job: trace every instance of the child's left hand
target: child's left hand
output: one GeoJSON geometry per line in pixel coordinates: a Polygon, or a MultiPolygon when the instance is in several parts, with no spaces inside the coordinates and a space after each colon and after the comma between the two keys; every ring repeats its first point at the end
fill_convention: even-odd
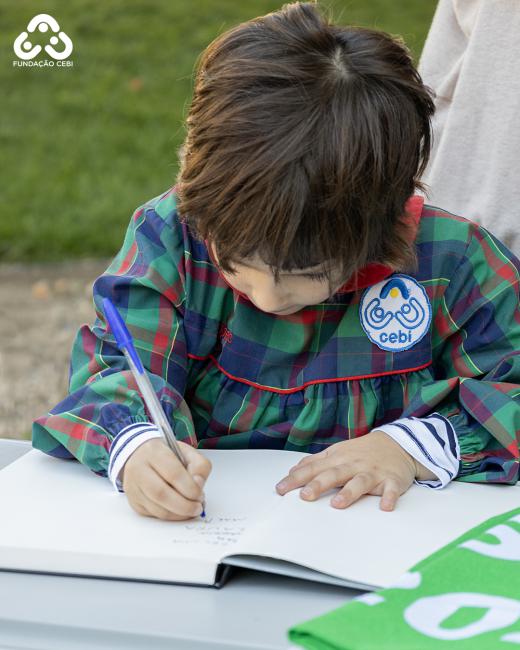
{"type": "Polygon", "coordinates": [[[316,500],[321,494],[335,487],[343,488],[331,499],[331,506],[338,508],[346,508],[365,494],[381,495],[380,508],[388,511],[393,510],[398,499],[412,484],[416,477],[422,480],[438,478],[417,461],[389,436],[381,431],[375,430],[358,438],[333,444],[323,451],[303,459],[289,471],[289,475],[276,485],[277,492],[282,495],[296,488],[305,486],[300,493],[301,498],[310,501],[316,500]]]}

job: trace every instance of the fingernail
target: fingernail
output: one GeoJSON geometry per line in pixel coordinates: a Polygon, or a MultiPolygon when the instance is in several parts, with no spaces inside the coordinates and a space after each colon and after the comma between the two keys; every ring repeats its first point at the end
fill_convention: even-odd
{"type": "Polygon", "coordinates": [[[198,475],[194,475],[193,478],[193,479],[201,488],[204,486],[205,482],[205,480],[202,476],[198,475]]]}
{"type": "Polygon", "coordinates": [[[310,487],[306,487],[302,489],[300,493],[303,497],[307,498],[311,498],[313,495],[313,491],[310,487]]]}
{"type": "Polygon", "coordinates": [[[345,498],[346,497],[344,497],[340,495],[335,495],[331,501],[332,505],[339,507],[341,507],[345,506],[347,502],[345,498]]]}
{"type": "Polygon", "coordinates": [[[285,480],[283,480],[276,484],[276,489],[279,491],[284,491],[288,486],[288,482],[285,480]]]}

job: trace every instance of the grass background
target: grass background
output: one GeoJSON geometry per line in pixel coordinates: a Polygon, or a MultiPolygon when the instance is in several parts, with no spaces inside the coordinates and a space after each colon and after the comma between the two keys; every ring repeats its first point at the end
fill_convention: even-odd
{"type": "MultiPolygon", "coordinates": [[[[111,257],[118,249],[131,214],[138,205],[171,187],[177,171],[176,149],[184,140],[184,122],[191,98],[193,69],[198,55],[219,34],[238,23],[280,8],[284,2],[261,0],[49,0],[43,5],[39,0],[0,0],[0,114],[0,261],[55,261],[85,257],[111,257]],[[73,68],[13,68],[13,41],[34,15],[44,12],[52,15],[73,41],[73,68]]],[[[330,10],[336,23],[370,26],[403,36],[417,61],[435,9],[436,0],[327,0],[320,5],[330,10]]],[[[36,33],[31,42],[46,44],[50,35],[36,33]]]]}

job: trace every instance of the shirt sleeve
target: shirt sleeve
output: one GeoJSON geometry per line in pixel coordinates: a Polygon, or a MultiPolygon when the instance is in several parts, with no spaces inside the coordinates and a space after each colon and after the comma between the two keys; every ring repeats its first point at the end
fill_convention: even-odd
{"type": "Polygon", "coordinates": [[[425,418],[435,412],[441,415],[452,425],[460,447],[460,463],[457,479],[475,482],[494,482],[514,484],[518,479],[520,428],[520,309],[519,305],[520,263],[510,251],[483,228],[471,224],[468,243],[440,301],[432,326],[433,376],[410,401],[401,417],[425,418]]]}
{"type": "Polygon", "coordinates": [[[187,354],[183,323],[185,300],[184,230],[176,217],[175,210],[162,209],[159,214],[153,205],[147,204],[135,211],[128,228],[122,248],[105,273],[96,280],[93,289],[97,317],[94,324],[81,326],[73,344],[69,377],[69,393],[65,399],[33,423],[32,438],[34,447],[59,458],[76,458],[97,474],[107,477],[110,460],[117,471],[110,476],[115,488],[122,462],[136,446],[137,436],[128,441],[128,435],[118,435],[124,432],[137,433],[133,425],[139,424],[140,443],[158,434],[151,424],[132,374],[107,325],[102,304],[103,298],[109,297],[116,306],[132,334],[136,348],[154,388],[178,439],[196,446],[197,442],[189,410],[183,398],[187,373],[187,354]]]}
{"type": "Polygon", "coordinates": [[[429,480],[415,480],[416,484],[435,489],[443,488],[456,477],[459,470],[460,454],[460,447],[453,427],[447,419],[438,413],[434,413],[426,418],[420,418],[412,417],[399,419],[391,423],[378,426],[377,430],[386,433],[416,460],[435,474],[437,479],[429,480]]]}

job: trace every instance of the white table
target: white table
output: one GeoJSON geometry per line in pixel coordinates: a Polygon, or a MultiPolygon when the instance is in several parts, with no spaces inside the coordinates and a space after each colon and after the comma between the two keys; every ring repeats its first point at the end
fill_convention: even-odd
{"type": "MultiPolygon", "coordinates": [[[[226,649],[285,650],[290,646],[285,632],[292,625],[321,614],[341,605],[361,592],[350,589],[239,569],[221,589],[90,578],[82,578],[0,571],[0,650],[120,650],[179,650],[226,649]]],[[[0,468],[4,467],[31,448],[29,443],[0,439],[0,468]]]]}

